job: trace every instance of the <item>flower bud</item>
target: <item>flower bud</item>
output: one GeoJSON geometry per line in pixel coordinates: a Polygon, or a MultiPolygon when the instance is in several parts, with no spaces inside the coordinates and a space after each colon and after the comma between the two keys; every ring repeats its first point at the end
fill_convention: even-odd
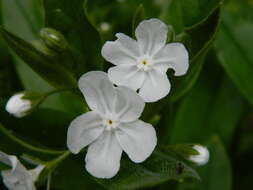
{"type": "Polygon", "coordinates": [[[50,28],[42,28],[40,32],[40,36],[43,41],[48,48],[53,50],[57,52],[61,52],[65,50],[66,50],[67,46],[67,42],[62,34],[54,29],[50,28]]]}
{"type": "Polygon", "coordinates": [[[110,30],[111,26],[109,23],[105,22],[104,22],[100,24],[100,28],[102,32],[108,32],[110,30]]]}
{"type": "Polygon", "coordinates": [[[16,117],[20,118],[26,116],[28,113],[32,108],[32,103],[31,101],[27,99],[23,99],[23,98],[25,94],[21,92],[21,93],[16,94],[11,97],[8,101],[6,105],[6,111],[15,116],[16,117]]]}
{"type": "Polygon", "coordinates": [[[189,160],[197,164],[198,165],[205,165],[209,160],[209,152],[207,148],[203,146],[199,145],[194,145],[192,148],[196,150],[198,153],[197,155],[193,155],[189,156],[189,160]]]}

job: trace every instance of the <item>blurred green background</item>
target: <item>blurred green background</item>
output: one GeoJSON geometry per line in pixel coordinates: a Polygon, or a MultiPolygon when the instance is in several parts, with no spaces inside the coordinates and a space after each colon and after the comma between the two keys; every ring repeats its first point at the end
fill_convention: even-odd
{"type": "MultiPolygon", "coordinates": [[[[190,68],[187,75],[179,78],[173,77],[173,72],[169,71],[168,75],[172,82],[172,90],[168,97],[156,103],[147,105],[142,119],[152,123],[157,130],[159,146],[163,147],[186,143],[196,143],[205,145],[209,148],[211,156],[208,164],[202,167],[193,166],[184,160],[187,166],[196,169],[202,181],[187,178],[197,178],[193,172],[185,171],[177,173],[176,163],[168,157],[166,161],[158,161],[156,155],[142,165],[130,164],[125,154],[119,176],[110,180],[99,180],[92,177],[85,171],[84,162],[84,154],[69,157],[60,164],[53,174],[51,190],[118,189],[193,190],[231,190],[252,189],[253,171],[253,50],[253,0],[93,0],[0,0],[0,23],[1,27],[0,47],[0,149],[10,154],[21,155],[26,154],[38,160],[49,161],[56,158],[66,147],[66,131],[71,120],[87,110],[84,100],[75,92],[67,91],[56,93],[48,97],[39,108],[25,118],[17,119],[5,112],[5,105],[9,97],[22,90],[43,93],[64,87],[73,87],[70,79],[65,76],[73,76],[77,80],[80,75],[91,70],[107,70],[111,65],[103,60],[100,53],[102,44],[108,40],[114,40],[115,33],[122,32],[132,36],[135,28],[141,20],[151,18],[158,18],[173,26],[175,32],[171,40],[184,43],[190,54],[190,68]],[[58,51],[57,47],[48,45],[39,34],[43,27],[49,27],[55,29],[63,34],[68,44],[68,49],[62,52],[58,51]],[[25,41],[17,42],[16,38],[4,35],[3,28],[25,41]],[[157,176],[152,176],[147,172],[155,172],[157,176]]],[[[45,179],[38,183],[41,190],[45,189],[45,179]]],[[[172,159],[182,159],[170,153],[172,159]]],[[[5,189],[1,184],[0,189],[5,189]]]]}

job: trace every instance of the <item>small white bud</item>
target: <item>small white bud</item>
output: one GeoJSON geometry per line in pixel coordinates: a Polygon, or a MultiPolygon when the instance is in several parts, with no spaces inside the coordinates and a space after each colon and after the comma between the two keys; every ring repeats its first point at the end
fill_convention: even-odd
{"type": "Polygon", "coordinates": [[[111,27],[109,23],[105,22],[102,22],[100,25],[100,27],[101,31],[105,32],[109,31],[110,27],[111,27]]]}
{"type": "Polygon", "coordinates": [[[16,117],[20,118],[26,116],[29,111],[30,111],[32,107],[32,103],[31,101],[26,99],[22,99],[22,97],[26,94],[22,93],[18,93],[18,94],[13,95],[8,101],[6,105],[6,111],[8,112],[16,117]]]}
{"type": "Polygon", "coordinates": [[[209,152],[207,148],[203,146],[199,145],[194,145],[193,148],[194,149],[200,154],[196,155],[191,155],[189,158],[189,160],[199,165],[205,165],[209,160],[209,152]]]}

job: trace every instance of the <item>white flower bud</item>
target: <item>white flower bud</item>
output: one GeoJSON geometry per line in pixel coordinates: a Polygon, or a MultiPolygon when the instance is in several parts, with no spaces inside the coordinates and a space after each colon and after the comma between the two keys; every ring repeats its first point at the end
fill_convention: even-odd
{"type": "Polygon", "coordinates": [[[194,145],[193,148],[194,149],[200,154],[196,155],[191,155],[189,158],[189,160],[199,165],[205,165],[209,160],[209,152],[207,148],[203,146],[199,145],[194,145]]]}
{"type": "Polygon", "coordinates": [[[26,99],[22,99],[22,97],[26,94],[22,93],[18,93],[18,94],[13,95],[8,101],[6,105],[6,111],[12,114],[16,117],[20,118],[25,116],[30,111],[32,107],[32,103],[31,101],[26,99]]]}
{"type": "Polygon", "coordinates": [[[110,24],[106,22],[102,22],[100,25],[100,27],[101,31],[106,32],[110,30],[111,26],[110,24]]]}

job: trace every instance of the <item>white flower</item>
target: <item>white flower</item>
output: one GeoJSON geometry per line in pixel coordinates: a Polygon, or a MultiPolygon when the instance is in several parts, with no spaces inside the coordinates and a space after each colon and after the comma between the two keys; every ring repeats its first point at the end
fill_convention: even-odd
{"type": "Polygon", "coordinates": [[[209,152],[207,148],[203,146],[199,145],[194,145],[193,148],[194,149],[200,154],[196,155],[191,155],[189,158],[189,160],[199,165],[205,165],[209,160],[209,152]]]}
{"type": "Polygon", "coordinates": [[[188,69],[188,52],[182,43],[174,43],[166,44],[168,28],[163,22],[157,19],[143,20],[136,28],[135,34],[137,41],[121,33],[116,34],[117,40],[106,42],[102,49],[102,56],[109,62],[117,66],[108,69],[108,75],[111,81],[116,84],[122,86],[126,86],[134,90],[139,90],[139,94],[143,98],[145,102],[154,102],[166,96],[170,90],[170,83],[165,72],[170,68],[174,69],[176,76],[184,75],[188,69]]]}
{"type": "Polygon", "coordinates": [[[138,120],[144,108],[145,104],[142,99],[137,93],[130,89],[125,87],[114,87],[112,83],[110,82],[106,73],[98,71],[91,71],[80,78],[79,83],[79,87],[82,92],[91,111],[84,114],[72,121],[68,130],[67,139],[67,145],[71,152],[77,154],[83,148],[88,145],[89,145],[85,161],[86,161],[86,168],[90,174],[96,177],[103,178],[110,178],[116,175],[120,167],[120,162],[122,151],[124,150],[132,161],[138,163],[142,162],[152,154],[157,142],[156,133],[154,129],[151,125],[140,120],[138,120]]]}
{"type": "Polygon", "coordinates": [[[16,156],[8,155],[0,151],[0,162],[2,162],[7,165],[11,167],[12,169],[2,171],[1,173],[3,180],[3,182],[8,189],[11,190],[36,190],[36,188],[34,184],[38,177],[41,171],[43,170],[44,166],[40,165],[34,169],[30,170],[27,170],[20,162],[17,158],[16,156]]]}
{"type": "Polygon", "coordinates": [[[7,111],[11,114],[12,114],[16,117],[20,118],[26,116],[29,111],[30,111],[32,107],[32,103],[31,101],[26,99],[22,99],[25,94],[21,92],[21,93],[16,94],[11,97],[8,101],[6,105],[6,111],[7,111]]]}

